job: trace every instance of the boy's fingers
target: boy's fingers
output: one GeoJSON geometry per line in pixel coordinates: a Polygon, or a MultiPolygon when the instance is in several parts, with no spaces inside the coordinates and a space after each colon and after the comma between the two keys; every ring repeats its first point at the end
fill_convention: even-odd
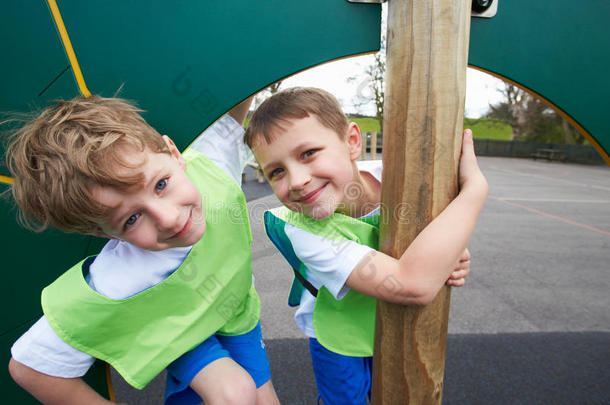
{"type": "Polygon", "coordinates": [[[463,133],[462,148],[462,154],[470,153],[470,152],[474,153],[474,146],[472,132],[470,129],[466,129],[463,133]]]}
{"type": "Polygon", "coordinates": [[[464,269],[468,269],[470,266],[470,260],[466,260],[464,261],[460,261],[456,266],[454,270],[455,271],[461,270],[464,269]]]}
{"type": "Polygon", "coordinates": [[[460,263],[469,263],[470,261],[470,256],[464,256],[460,259],[460,263]]]}
{"type": "Polygon", "coordinates": [[[450,275],[450,279],[453,280],[463,279],[466,278],[469,273],[469,271],[467,270],[457,270],[459,271],[455,271],[450,275]]]}
{"type": "Polygon", "coordinates": [[[450,279],[451,280],[447,280],[446,284],[450,286],[456,287],[460,287],[464,285],[465,285],[465,279],[454,280],[450,279]]]}

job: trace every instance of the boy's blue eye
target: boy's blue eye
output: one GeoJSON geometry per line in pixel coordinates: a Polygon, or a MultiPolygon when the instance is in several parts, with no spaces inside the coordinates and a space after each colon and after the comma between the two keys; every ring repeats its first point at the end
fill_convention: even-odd
{"type": "Polygon", "coordinates": [[[155,185],[156,191],[162,191],[167,185],[167,179],[162,179],[155,185]]]}
{"type": "Polygon", "coordinates": [[[307,158],[311,156],[316,153],[316,150],[314,149],[310,150],[309,150],[303,153],[303,158],[307,158]]]}
{"type": "Polygon", "coordinates": [[[140,215],[141,214],[135,214],[131,216],[130,216],[125,223],[126,228],[127,227],[132,225],[136,222],[140,215]]]}

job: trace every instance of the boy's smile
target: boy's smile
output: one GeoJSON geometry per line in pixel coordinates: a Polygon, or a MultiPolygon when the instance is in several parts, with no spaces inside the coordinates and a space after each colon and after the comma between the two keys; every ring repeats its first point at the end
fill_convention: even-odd
{"type": "Polygon", "coordinates": [[[124,191],[110,186],[92,186],[92,195],[100,203],[110,208],[109,218],[104,224],[100,224],[100,229],[104,236],[120,239],[144,249],[156,251],[174,247],[183,247],[193,245],[203,236],[206,226],[203,212],[201,195],[195,186],[185,173],[186,164],[172,142],[167,137],[166,142],[170,148],[171,154],[163,153],[154,153],[149,150],[133,153],[133,158],[129,155],[129,163],[133,163],[134,168],[119,168],[127,174],[141,175],[144,179],[141,183],[124,191]]]}
{"type": "Polygon", "coordinates": [[[349,187],[357,178],[357,170],[354,162],[360,156],[360,133],[356,124],[350,124],[345,135],[339,135],[333,130],[322,125],[314,115],[299,119],[285,119],[281,128],[276,129],[268,144],[261,136],[254,144],[253,151],[276,195],[285,206],[295,211],[301,212],[315,219],[324,219],[336,211],[350,213],[352,207],[348,205],[356,199],[350,197],[346,199],[346,193],[349,187]]]}

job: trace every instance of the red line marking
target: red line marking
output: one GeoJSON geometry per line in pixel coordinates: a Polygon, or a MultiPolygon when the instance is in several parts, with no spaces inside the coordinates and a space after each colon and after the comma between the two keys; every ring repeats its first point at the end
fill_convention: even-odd
{"type": "Polygon", "coordinates": [[[517,207],[540,215],[549,217],[563,222],[583,228],[606,235],[610,236],[610,232],[605,231],[588,225],[584,224],[565,218],[551,214],[546,212],[529,207],[502,199],[497,197],[488,196],[488,198],[501,202],[505,204],[517,207]]]}

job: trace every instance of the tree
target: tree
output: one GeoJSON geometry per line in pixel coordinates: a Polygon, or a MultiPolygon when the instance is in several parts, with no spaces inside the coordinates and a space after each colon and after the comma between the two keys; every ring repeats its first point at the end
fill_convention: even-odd
{"type": "Polygon", "coordinates": [[[501,120],[509,124],[513,129],[512,139],[520,139],[526,122],[525,113],[529,94],[518,87],[504,81],[504,87],[497,90],[503,95],[505,100],[497,104],[489,106],[490,110],[486,115],[487,118],[493,118],[501,120]]]}
{"type": "Polygon", "coordinates": [[[490,106],[490,111],[486,114],[487,118],[499,119],[507,123],[513,128],[513,140],[546,142],[557,143],[582,144],[586,139],[566,120],[546,104],[526,91],[512,84],[504,82],[504,87],[498,90],[504,96],[504,100],[496,104],[490,106]]]}
{"type": "Polygon", "coordinates": [[[253,103],[253,110],[256,110],[264,100],[278,92],[280,90],[282,83],[282,79],[270,85],[266,88],[258,93],[254,98],[253,103]]]}

